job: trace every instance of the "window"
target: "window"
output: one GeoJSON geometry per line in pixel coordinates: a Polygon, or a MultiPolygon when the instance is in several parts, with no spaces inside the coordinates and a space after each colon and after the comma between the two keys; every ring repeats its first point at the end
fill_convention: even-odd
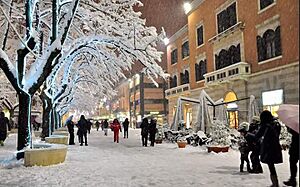
{"type": "Polygon", "coordinates": [[[197,46],[199,46],[203,44],[204,43],[203,36],[203,25],[201,25],[201,26],[197,28],[197,46]]]}
{"type": "Polygon", "coordinates": [[[180,81],[181,85],[182,85],[190,83],[189,82],[189,74],[188,70],[186,70],[182,73],[180,73],[180,77],[181,83],[180,81]]]}
{"type": "Polygon", "coordinates": [[[170,88],[178,87],[177,86],[177,77],[175,74],[174,77],[170,77],[170,88]]]}
{"type": "Polygon", "coordinates": [[[189,42],[187,41],[183,43],[182,48],[182,59],[183,59],[189,56],[189,42]]]}
{"type": "Polygon", "coordinates": [[[175,49],[171,52],[171,64],[173,64],[177,63],[178,59],[178,51],[179,50],[175,49]]]}
{"type": "Polygon", "coordinates": [[[261,36],[257,36],[257,44],[258,60],[259,62],[273,58],[281,55],[282,53],[281,46],[280,27],[279,25],[275,30],[276,31],[269,29],[263,34],[262,38],[261,36]]]}
{"type": "Polygon", "coordinates": [[[223,68],[239,62],[241,62],[240,44],[239,44],[236,46],[232,45],[228,50],[222,49],[219,54],[216,54],[215,57],[215,64],[216,70],[221,69],[223,68]]]}
{"type": "Polygon", "coordinates": [[[276,117],[277,117],[277,113],[276,113],[278,110],[280,105],[283,104],[283,90],[281,89],[277,90],[276,90],[264,92],[263,91],[262,96],[263,106],[264,110],[268,110],[276,117]]]}
{"type": "Polygon", "coordinates": [[[204,80],[204,74],[208,73],[207,72],[207,64],[206,60],[202,60],[197,64],[195,64],[195,69],[196,81],[204,80]]]}
{"type": "Polygon", "coordinates": [[[265,8],[274,3],[274,0],[260,0],[260,10],[261,10],[265,8]]]}
{"type": "Polygon", "coordinates": [[[224,31],[237,23],[236,7],[236,3],[235,2],[232,4],[224,10],[217,15],[218,31],[218,33],[220,33],[224,31]]]}

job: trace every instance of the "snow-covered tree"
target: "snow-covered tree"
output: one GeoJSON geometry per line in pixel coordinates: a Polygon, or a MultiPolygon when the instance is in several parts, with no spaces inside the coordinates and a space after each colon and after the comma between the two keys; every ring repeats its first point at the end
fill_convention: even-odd
{"type": "Polygon", "coordinates": [[[210,128],[209,134],[210,134],[212,141],[211,140],[211,145],[216,146],[229,146],[231,143],[230,135],[230,131],[226,124],[218,120],[214,120],[211,125],[210,128]]]}
{"type": "Polygon", "coordinates": [[[20,150],[27,146],[30,139],[30,128],[31,98],[42,86],[49,75],[54,71],[59,69],[63,64],[76,59],[80,57],[84,51],[91,51],[106,70],[121,74],[121,69],[129,70],[134,62],[138,62],[144,65],[144,72],[150,79],[159,77],[159,75],[164,76],[163,70],[157,64],[161,57],[161,53],[156,50],[156,43],[159,38],[154,27],[145,27],[145,21],[140,18],[140,13],[134,12],[133,6],[142,4],[137,0],[102,0],[98,1],[88,0],[45,0],[41,1],[37,0],[1,0],[0,5],[0,15],[2,24],[1,29],[5,33],[0,42],[2,46],[0,50],[0,67],[14,88],[17,92],[19,100],[18,139],[18,144],[17,149],[20,150]],[[16,45],[16,40],[21,44],[18,48],[16,45]],[[117,59],[116,61],[109,59],[117,59]]]}

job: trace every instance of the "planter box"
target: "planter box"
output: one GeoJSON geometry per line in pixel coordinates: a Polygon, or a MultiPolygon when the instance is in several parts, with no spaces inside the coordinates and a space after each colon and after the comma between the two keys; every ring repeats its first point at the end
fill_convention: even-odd
{"type": "Polygon", "coordinates": [[[158,144],[162,144],[162,140],[155,140],[155,143],[158,144]]]}
{"type": "Polygon", "coordinates": [[[66,131],[56,131],[52,133],[52,135],[56,135],[69,136],[69,133],[66,131]]]}
{"type": "Polygon", "coordinates": [[[186,142],[177,142],[178,147],[181,148],[185,148],[187,144],[186,142]]]}
{"type": "Polygon", "coordinates": [[[208,151],[209,153],[213,151],[213,152],[217,153],[222,152],[228,152],[229,148],[229,146],[208,146],[207,149],[208,147],[208,151]]]}
{"type": "Polygon", "coordinates": [[[24,157],[24,164],[26,167],[37,166],[47,166],[61,163],[65,161],[67,150],[67,146],[63,145],[51,144],[35,144],[33,149],[29,149],[24,151],[25,156],[24,157]]]}
{"type": "Polygon", "coordinates": [[[47,137],[46,136],[45,141],[46,143],[57,144],[61,144],[68,145],[68,136],[57,135],[53,135],[49,137],[47,137]]]}

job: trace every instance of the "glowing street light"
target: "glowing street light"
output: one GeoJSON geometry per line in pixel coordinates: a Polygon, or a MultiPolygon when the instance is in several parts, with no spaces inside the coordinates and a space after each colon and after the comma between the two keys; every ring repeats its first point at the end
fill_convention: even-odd
{"type": "Polygon", "coordinates": [[[167,37],[163,39],[164,44],[167,45],[169,44],[169,39],[167,37]]]}
{"type": "Polygon", "coordinates": [[[190,3],[186,2],[186,4],[185,2],[183,6],[184,6],[185,13],[187,14],[191,11],[192,7],[190,3]]]}

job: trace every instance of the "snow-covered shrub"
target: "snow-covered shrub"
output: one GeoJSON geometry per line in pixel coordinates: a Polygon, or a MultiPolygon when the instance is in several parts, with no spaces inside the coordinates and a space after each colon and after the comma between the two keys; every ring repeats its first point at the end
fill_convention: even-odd
{"type": "Polygon", "coordinates": [[[178,137],[177,140],[177,142],[182,143],[187,143],[186,137],[178,137]]]}
{"type": "Polygon", "coordinates": [[[231,145],[231,141],[230,130],[225,124],[218,120],[214,120],[216,121],[213,121],[210,127],[210,137],[212,140],[210,144],[214,146],[227,146],[231,145]]]}
{"type": "Polygon", "coordinates": [[[283,123],[279,121],[279,122],[281,125],[280,139],[280,143],[283,149],[286,150],[286,148],[288,148],[291,143],[291,139],[292,137],[291,133],[288,132],[287,128],[283,123]]]}

